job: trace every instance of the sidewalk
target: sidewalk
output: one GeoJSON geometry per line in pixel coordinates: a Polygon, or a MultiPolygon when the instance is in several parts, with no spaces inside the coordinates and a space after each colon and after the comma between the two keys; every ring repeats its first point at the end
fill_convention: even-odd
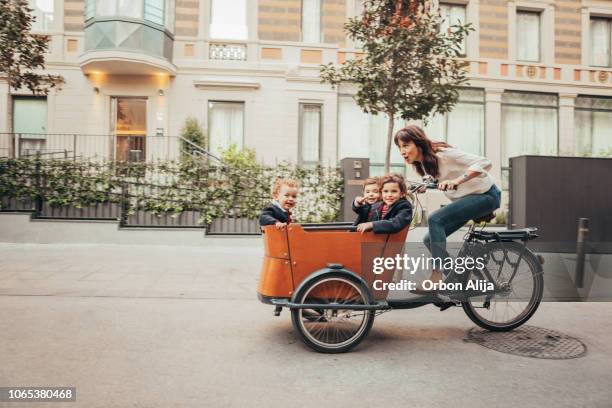
{"type": "Polygon", "coordinates": [[[39,385],[68,385],[77,387],[77,403],[52,405],[71,407],[287,407],[345,406],[428,407],[609,407],[612,393],[612,303],[543,303],[529,325],[557,330],[581,339],[588,347],[587,356],[571,360],[538,360],[499,353],[464,341],[472,323],[459,308],[440,312],[431,306],[379,315],[368,338],[353,352],[340,355],[321,355],[308,350],[295,335],[286,311],[278,318],[272,316],[272,307],[258,303],[255,292],[262,254],[260,238],[248,238],[199,247],[116,245],[56,245],[0,244],[0,321],[4,322],[0,344],[0,386],[39,385]]]}

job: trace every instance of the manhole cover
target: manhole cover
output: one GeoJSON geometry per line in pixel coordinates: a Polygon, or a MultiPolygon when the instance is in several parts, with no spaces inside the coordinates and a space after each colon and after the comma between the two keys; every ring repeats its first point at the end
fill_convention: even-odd
{"type": "Polygon", "coordinates": [[[468,331],[466,341],[473,342],[497,351],[510,354],[536,358],[549,359],[569,359],[583,356],[587,350],[586,345],[577,339],[553,330],[530,326],[523,326],[510,332],[493,332],[475,327],[468,331]]]}

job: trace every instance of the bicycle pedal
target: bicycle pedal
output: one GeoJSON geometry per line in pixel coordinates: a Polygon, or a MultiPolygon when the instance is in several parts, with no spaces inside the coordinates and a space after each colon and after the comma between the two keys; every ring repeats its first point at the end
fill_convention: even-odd
{"type": "Polygon", "coordinates": [[[440,311],[444,311],[456,305],[454,302],[445,302],[439,306],[440,311]]]}
{"type": "Polygon", "coordinates": [[[280,306],[276,306],[274,312],[274,316],[280,316],[282,309],[282,307],[280,306]]]}

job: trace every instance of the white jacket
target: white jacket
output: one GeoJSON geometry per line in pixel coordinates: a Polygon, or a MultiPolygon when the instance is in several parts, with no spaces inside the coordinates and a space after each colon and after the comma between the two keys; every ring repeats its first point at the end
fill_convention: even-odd
{"type": "Polygon", "coordinates": [[[456,179],[471,171],[479,172],[479,175],[459,185],[456,190],[448,190],[443,193],[451,200],[455,200],[466,195],[486,192],[496,183],[488,172],[491,168],[492,164],[490,160],[486,158],[465,152],[453,147],[441,148],[436,154],[438,158],[439,168],[438,182],[456,179]]]}

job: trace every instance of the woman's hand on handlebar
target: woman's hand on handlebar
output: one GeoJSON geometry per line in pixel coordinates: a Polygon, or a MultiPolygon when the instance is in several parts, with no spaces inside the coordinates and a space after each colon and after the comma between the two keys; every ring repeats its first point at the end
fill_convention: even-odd
{"type": "Polygon", "coordinates": [[[438,183],[438,189],[442,191],[452,190],[456,190],[459,184],[456,180],[445,180],[447,181],[442,181],[438,183]]]}
{"type": "Polygon", "coordinates": [[[362,223],[357,225],[356,230],[359,232],[364,232],[369,231],[373,229],[373,222],[365,222],[367,223],[362,223]]]}

